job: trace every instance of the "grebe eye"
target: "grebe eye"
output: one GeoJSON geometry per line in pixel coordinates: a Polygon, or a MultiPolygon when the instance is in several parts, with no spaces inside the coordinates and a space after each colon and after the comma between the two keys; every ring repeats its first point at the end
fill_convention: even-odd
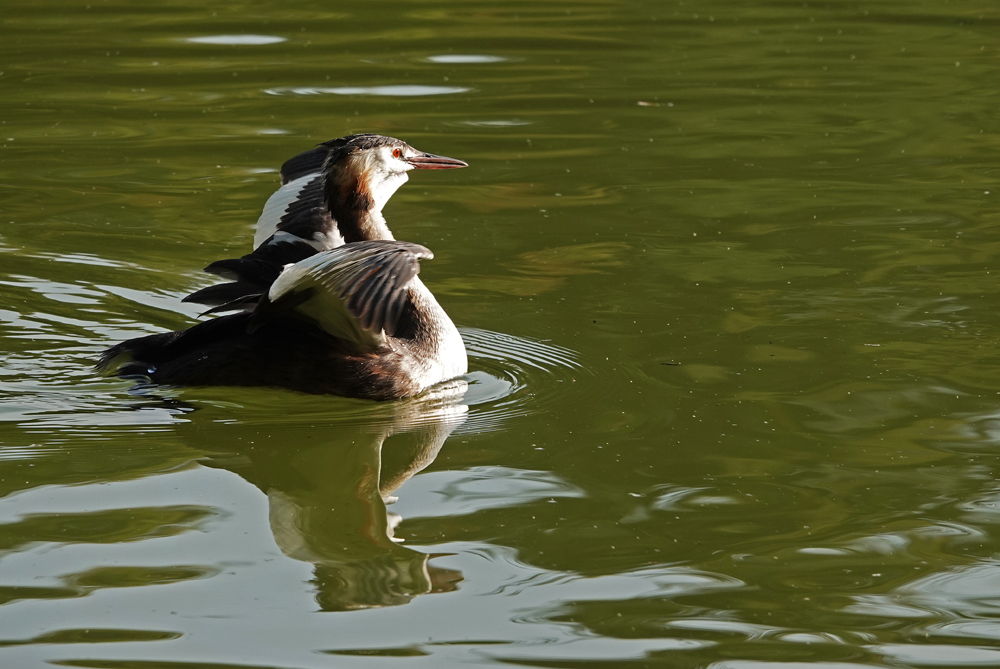
{"type": "Polygon", "coordinates": [[[402,154],[402,153],[401,149],[397,148],[395,148],[392,153],[393,157],[397,158],[401,158],[402,154]]]}

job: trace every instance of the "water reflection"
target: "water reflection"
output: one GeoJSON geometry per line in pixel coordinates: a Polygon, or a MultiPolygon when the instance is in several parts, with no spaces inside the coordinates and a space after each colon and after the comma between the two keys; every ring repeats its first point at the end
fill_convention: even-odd
{"type": "Polygon", "coordinates": [[[416,96],[444,95],[468,92],[470,88],[450,86],[406,85],[383,85],[385,86],[362,87],[308,87],[272,88],[264,91],[271,95],[296,95],[307,96],[327,94],[344,95],[397,96],[409,97],[416,96]]]}
{"type": "Polygon", "coordinates": [[[265,35],[245,34],[247,35],[217,35],[185,38],[185,41],[192,43],[218,45],[235,45],[239,46],[266,45],[280,43],[286,41],[286,38],[277,36],[265,35]]]}
{"type": "Polygon", "coordinates": [[[508,58],[497,56],[469,54],[441,54],[427,57],[426,61],[435,63],[454,64],[476,64],[502,62],[508,60],[508,58]]]}
{"type": "Polygon", "coordinates": [[[387,509],[401,485],[433,462],[449,435],[465,421],[468,408],[462,400],[469,384],[457,380],[413,400],[381,405],[373,423],[358,430],[337,426],[312,431],[305,439],[291,444],[288,432],[276,425],[260,427],[253,441],[238,449],[211,456],[203,464],[233,471],[268,495],[269,521],[275,541],[286,556],[315,565],[313,579],[316,601],[324,612],[400,605],[423,593],[453,591],[462,574],[429,563],[433,555],[405,548],[394,532],[403,518],[387,509]]]}

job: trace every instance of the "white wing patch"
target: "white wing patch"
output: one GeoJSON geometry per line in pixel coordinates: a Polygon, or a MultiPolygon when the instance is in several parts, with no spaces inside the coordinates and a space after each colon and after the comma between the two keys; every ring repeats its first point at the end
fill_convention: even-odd
{"type": "Polygon", "coordinates": [[[391,334],[407,299],[404,290],[419,270],[418,259],[434,257],[430,251],[418,245],[404,242],[380,241],[349,244],[334,250],[325,251],[286,267],[268,291],[268,303],[277,303],[305,290],[310,290],[310,297],[293,308],[301,314],[310,318],[331,335],[354,342],[364,349],[376,350],[386,344],[386,329],[391,334]]]}
{"type": "Polygon", "coordinates": [[[336,288],[330,289],[323,280],[322,274],[327,265],[323,254],[318,254],[296,264],[287,266],[268,291],[268,297],[272,302],[287,294],[301,291],[309,288],[316,289],[314,295],[305,303],[295,309],[315,321],[322,329],[334,336],[352,341],[367,350],[377,350],[386,344],[385,333],[367,331],[359,325],[356,318],[349,312],[343,299],[336,288]]]}
{"type": "Polygon", "coordinates": [[[289,205],[297,200],[302,190],[314,180],[323,177],[319,171],[296,179],[286,184],[273,193],[267,201],[257,223],[254,239],[254,250],[276,232],[282,217],[289,205]]]}

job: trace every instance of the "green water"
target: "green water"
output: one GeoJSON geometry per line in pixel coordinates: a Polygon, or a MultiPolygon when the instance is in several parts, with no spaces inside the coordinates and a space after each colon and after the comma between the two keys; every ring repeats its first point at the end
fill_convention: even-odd
{"type": "Polygon", "coordinates": [[[1000,666],[1000,372],[997,274],[1000,233],[999,9],[990,4],[946,2],[407,2],[347,3],[12,2],[0,23],[0,665],[136,668],[533,666],[537,667],[1000,666]],[[114,341],[195,323],[198,310],[179,298],[211,281],[202,266],[249,251],[255,222],[283,160],[323,140],[363,130],[398,137],[423,150],[467,160],[470,169],[414,174],[384,211],[396,236],[434,250],[421,275],[469,339],[469,393],[458,403],[435,398],[380,404],[267,390],[141,388],[91,373],[94,357],[114,341]]]}

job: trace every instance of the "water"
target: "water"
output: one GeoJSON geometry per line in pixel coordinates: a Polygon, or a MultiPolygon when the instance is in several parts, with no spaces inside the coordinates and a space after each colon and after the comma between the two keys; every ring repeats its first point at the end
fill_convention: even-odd
{"type": "Polygon", "coordinates": [[[1000,431],[996,251],[999,247],[996,8],[955,3],[427,2],[192,5],[178,2],[29,3],[13,1],[0,24],[0,654],[3,665],[121,668],[519,665],[548,667],[989,666],[1000,664],[1000,486],[995,482],[1000,431]],[[379,132],[470,163],[470,169],[413,175],[385,210],[396,236],[434,250],[421,275],[462,329],[472,356],[467,384],[418,400],[381,404],[260,389],[170,389],[96,377],[90,366],[101,349],[128,336],[188,326],[198,312],[179,298],[211,281],[199,268],[246,251],[281,162],[316,142],[359,131],[379,132]]]}

